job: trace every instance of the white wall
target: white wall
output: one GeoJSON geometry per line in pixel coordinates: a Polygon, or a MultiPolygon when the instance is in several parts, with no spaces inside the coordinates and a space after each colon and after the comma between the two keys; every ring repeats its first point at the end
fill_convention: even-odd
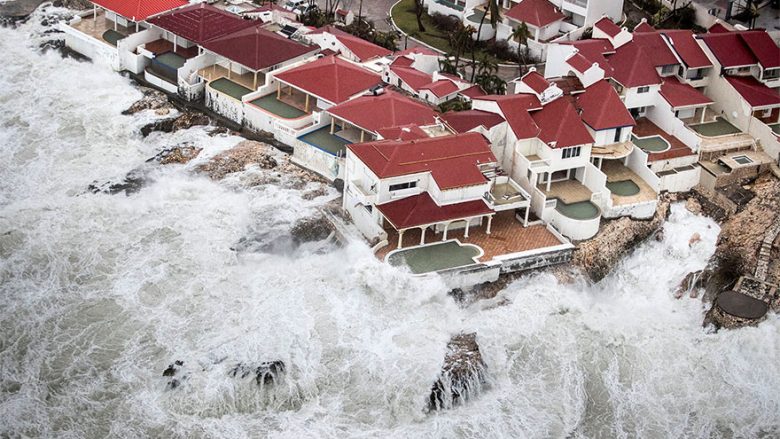
{"type": "Polygon", "coordinates": [[[230,120],[242,125],[242,123],[244,118],[243,103],[225,94],[216,91],[208,86],[206,86],[205,93],[205,103],[207,107],[230,120]]]}
{"type": "Polygon", "coordinates": [[[777,163],[780,159],[780,142],[778,139],[778,134],[774,133],[771,128],[760,120],[752,116],[749,128],[749,134],[758,140],[765,153],[777,163]]]}
{"type": "Polygon", "coordinates": [[[648,108],[645,117],[664,131],[672,136],[676,137],[695,152],[699,150],[701,140],[692,130],[688,129],[682,121],[675,116],[672,108],[665,99],[660,98],[655,106],[648,108]]]}
{"type": "MultiPolygon", "coordinates": [[[[117,48],[105,42],[92,37],[79,31],[65,23],[61,23],[60,28],[65,34],[65,42],[66,46],[83,55],[89,58],[95,63],[107,65],[118,72],[121,68],[119,54],[117,48]]],[[[82,20],[80,17],[76,17],[70,23],[76,23],[82,20]]]]}
{"type": "Polygon", "coordinates": [[[661,99],[658,93],[660,90],[660,85],[651,85],[646,93],[638,93],[639,87],[625,88],[624,91],[625,94],[624,101],[626,108],[630,109],[642,107],[649,107],[655,105],[656,102],[661,99]]]}
{"type": "Polygon", "coordinates": [[[648,154],[636,146],[627,159],[626,166],[630,169],[646,182],[656,193],[660,192],[661,188],[659,177],[647,166],[648,154]]]}
{"type": "Polygon", "coordinates": [[[147,29],[133,34],[119,41],[117,47],[119,54],[121,68],[131,71],[132,73],[139,74],[150,64],[150,60],[141,54],[136,54],[136,48],[140,45],[154,41],[160,38],[161,32],[155,28],[153,29],[147,29]]]}

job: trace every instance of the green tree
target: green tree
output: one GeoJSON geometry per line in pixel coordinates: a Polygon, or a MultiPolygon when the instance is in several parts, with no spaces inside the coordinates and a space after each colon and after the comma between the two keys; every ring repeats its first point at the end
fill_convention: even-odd
{"type": "MultiPolygon", "coordinates": [[[[489,16],[490,20],[490,25],[495,29],[500,19],[500,9],[498,4],[498,0],[488,0],[482,15],[479,26],[476,32],[477,40],[481,34],[486,17],[489,16]]],[[[476,43],[472,47],[472,74],[471,81],[475,81],[476,71],[476,43]]]]}
{"type": "Polygon", "coordinates": [[[422,15],[424,12],[424,7],[423,0],[414,0],[415,6],[414,12],[415,12],[418,28],[418,32],[425,32],[426,30],[423,24],[422,19],[422,15]]]}
{"type": "Polygon", "coordinates": [[[527,65],[528,53],[528,49],[527,45],[530,32],[526,23],[522,21],[519,26],[514,29],[511,36],[518,43],[517,52],[520,76],[524,75],[525,67],[527,65]]]}

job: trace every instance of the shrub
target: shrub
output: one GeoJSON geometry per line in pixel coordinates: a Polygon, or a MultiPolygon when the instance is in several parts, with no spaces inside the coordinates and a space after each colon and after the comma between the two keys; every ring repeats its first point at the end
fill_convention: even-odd
{"type": "Polygon", "coordinates": [[[485,44],[484,51],[492,55],[500,60],[504,61],[504,60],[508,61],[517,62],[517,54],[516,50],[509,46],[508,42],[505,40],[490,40],[485,44]]]}
{"type": "Polygon", "coordinates": [[[457,30],[461,24],[461,21],[457,18],[453,16],[446,15],[439,13],[435,13],[431,16],[431,20],[436,28],[444,32],[453,32],[457,30]]]}

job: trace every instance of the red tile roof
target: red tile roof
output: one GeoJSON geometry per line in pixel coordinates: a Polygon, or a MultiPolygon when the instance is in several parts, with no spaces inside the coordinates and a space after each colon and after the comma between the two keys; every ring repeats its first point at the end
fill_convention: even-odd
{"type": "Polygon", "coordinates": [[[725,26],[721,22],[717,22],[711,26],[708,30],[708,33],[726,33],[731,31],[730,29],[725,26]]]}
{"type": "Polygon", "coordinates": [[[420,90],[420,88],[431,83],[432,79],[432,76],[426,73],[403,65],[406,63],[396,61],[390,66],[390,70],[394,73],[405,83],[411,88],[416,91],[420,90]]]}
{"type": "Polygon", "coordinates": [[[482,199],[440,206],[436,204],[427,192],[423,193],[376,206],[388,221],[398,230],[455,220],[488,215],[494,213],[482,199]]]}
{"type": "Polygon", "coordinates": [[[440,79],[436,81],[425,85],[419,88],[422,90],[427,90],[431,91],[434,95],[440,98],[456,93],[460,89],[452,81],[444,79],[440,79]]]}
{"type": "Polygon", "coordinates": [[[520,80],[538,94],[540,94],[546,90],[550,87],[549,81],[545,79],[542,75],[535,71],[531,71],[520,80]]]}
{"type": "Polygon", "coordinates": [[[740,37],[738,32],[728,32],[726,33],[711,33],[698,36],[708,47],[723,67],[728,68],[753,65],[757,63],[757,60],[749,49],[744,40],[740,37]]]}
{"type": "MultiPolygon", "coordinates": [[[[607,60],[606,55],[614,54],[615,50],[610,42],[605,39],[591,39],[589,40],[582,40],[570,43],[563,43],[572,45],[578,50],[580,55],[588,61],[588,66],[585,70],[590,67],[593,63],[597,63],[605,72],[605,76],[612,77],[613,69],[607,60]]],[[[585,67],[578,59],[579,68],[585,67]]]]}
{"type": "Polygon", "coordinates": [[[711,67],[712,63],[697,42],[692,31],[688,30],[662,30],[658,31],[667,38],[673,49],[687,67],[695,69],[700,68],[711,67]]]}
{"type": "Polygon", "coordinates": [[[366,130],[376,132],[382,128],[394,127],[412,124],[419,125],[429,125],[435,123],[436,112],[427,105],[409,98],[394,91],[388,91],[378,96],[362,96],[342,103],[327,110],[330,114],[366,130]]]}
{"type": "Polygon", "coordinates": [[[519,22],[523,22],[536,27],[543,27],[557,21],[565,19],[565,15],[560,12],[554,5],[547,0],[524,0],[506,12],[506,16],[519,22]]]}
{"type": "Polygon", "coordinates": [[[261,70],[307,54],[313,54],[320,48],[302,44],[266,30],[258,26],[249,28],[207,41],[202,45],[208,50],[231,60],[253,70],[261,70]]]}
{"type": "Polygon", "coordinates": [[[750,32],[740,32],[741,37],[761,65],[765,68],[775,68],[780,67],[780,49],[766,31],[752,31],[750,32]]]}
{"type": "Polygon", "coordinates": [[[535,124],[540,130],[538,138],[549,145],[554,148],[561,148],[580,145],[589,144],[595,141],[584,125],[579,115],[570,101],[565,98],[559,98],[546,104],[542,110],[533,112],[531,115],[535,124]]]}
{"type": "Polygon", "coordinates": [[[331,25],[326,25],[310,33],[311,34],[329,33],[333,35],[346,47],[362,62],[375,58],[391,55],[392,51],[389,50],[353,35],[339,29],[331,25]]]}
{"type": "Polygon", "coordinates": [[[584,92],[576,95],[576,104],[578,108],[582,110],[581,115],[582,120],[594,130],[600,130],[628,126],[634,126],[635,122],[629,111],[628,111],[615,90],[606,80],[600,80],[587,88],[584,92]]]}
{"type": "Polygon", "coordinates": [[[334,104],[340,103],[381,83],[381,79],[378,75],[356,65],[335,56],[328,56],[280,73],[275,77],[279,80],[334,104]]]}
{"type": "Polygon", "coordinates": [[[528,94],[518,94],[516,95],[489,95],[478,99],[482,100],[495,101],[508,124],[515,134],[518,139],[528,139],[537,137],[539,133],[539,129],[529,114],[529,110],[538,110],[542,108],[542,105],[536,96],[528,94]]]}
{"type": "Polygon", "coordinates": [[[609,62],[613,70],[612,77],[626,88],[654,85],[660,85],[662,81],[656,70],[653,60],[657,54],[650,50],[644,48],[633,41],[619,48],[616,54],[609,57],[609,62]]]}
{"type": "Polygon", "coordinates": [[[474,85],[472,86],[460,91],[461,95],[471,98],[475,98],[487,95],[480,85],[474,85]]]}
{"type": "Polygon", "coordinates": [[[655,32],[655,28],[645,21],[643,21],[634,28],[634,33],[642,33],[655,32]]]}
{"type": "Polygon", "coordinates": [[[661,96],[674,108],[690,106],[699,106],[711,104],[713,101],[696,89],[687,84],[682,83],[674,77],[669,77],[664,79],[664,83],[661,87],[660,92],[661,96]]]}
{"type": "MultiPolygon", "coordinates": [[[[668,65],[679,64],[679,61],[667,44],[660,32],[654,32],[650,33],[634,33],[632,41],[643,49],[648,56],[646,59],[654,66],[658,67],[668,65]]],[[[617,49],[619,53],[621,48],[617,49]]]]}
{"type": "Polygon", "coordinates": [[[256,21],[248,20],[205,3],[200,3],[183,9],[177,10],[149,19],[148,22],[196,44],[201,45],[209,40],[227,35],[240,30],[257,25],[256,21]]]}
{"type": "Polygon", "coordinates": [[[777,89],[771,89],[751,76],[743,77],[726,77],[726,79],[747,102],[754,108],[780,106],[780,94],[777,89]]]}
{"type": "Polygon", "coordinates": [[[426,172],[430,172],[437,185],[442,189],[450,189],[481,184],[487,181],[477,165],[494,163],[496,160],[486,139],[479,133],[470,132],[464,134],[407,141],[395,141],[387,140],[357,144],[352,144],[347,146],[370,170],[380,178],[385,178],[426,172]]]}
{"type": "Polygon", "coordinates": [[[594,24],[594,26],[606,34],[611,37],[615,37],[620,33],[622,29],[613,22],[607,17],[603,17],[594,24]]]}
{"type": "Polygon", "coordinates": [[[467,111],[447,112],[442,114],[441,119],[454,130],[459,133],[465,133],[477,127],[482,126],[489,129],[505,121],[501,116],[497,114],[479,110],[465,110],[467,111]]]}
{"type": "Polygon", "coordinates": [[[418,126],[413,124],[379,129],[376,131],[383,139],[392,140],[400,140],[404,141],[428,138],[430,136],[418,126]]]}
{"type": "Polygon", "coordinates": [[[143,21],[152,16],[177,8],[187,5],[189,3],[184,0],[90,0],[96,5],[116,13],[133,21],[143,21]]]}
{"type": "Polygon", "coordinates": [[[566,62],[579,73],[584,73],[593,66],[594,62],[590,61],[584,56],[580,53],[576,53],[566,60],[566,62]]]}

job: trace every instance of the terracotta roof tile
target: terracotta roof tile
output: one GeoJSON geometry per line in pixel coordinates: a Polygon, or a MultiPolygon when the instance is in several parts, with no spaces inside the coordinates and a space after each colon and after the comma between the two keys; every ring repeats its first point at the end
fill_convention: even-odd
{"type": "Polygon", "coordinates": [[[613,22],[607,16],[603,17],[593,25],[609,36],[614,38],[616,36],[620,33],[622,29],[613,22]]]}
{"type": "Polygon", "coordinates": [[[441,118],[453,129],[459,133],[465,133],[477,127],[482,126],[489,129],[505,121],[501,116],[497,114],[479,110],[465,110],[467,111],[450,112],[442,113],[441,118]]]}
{"type": "Polygon", "coordinates": [[[337,104],[342,102],[381,83],[381,77],[363,68],[335,56],[328,56],[283,72],[276,75],[277,79],[332,103],[337,104]]]}
{"type": "Polygon", "coordinates": [[[674,77],[664,78],[664,83],[661,87],[660,92],[661,96],[674,108],[690,106],[699,106],[713,103],[713,101],[699,91],[687,84],[684,84],[674,77]]]}
{"type": "Polygon", "coordinates": [[[388,221],[398,230],[438,223],[451,220],[462,219],[486,215],[494,213],[482,199],[440,206],[436,204],[427,191],[423,193],[382,204],[376,206],[388,221]]]}
{"type": "Polygon", "coordinates": [[[754,108],[780,106],[780,94],[777,89],[772,89],[750,76],[744,77],[726,77],[727,80],[746,101],[754,108]]]}
{"type": "Polygon", "coordinates": [[[562,20],[566,17],[554,5],[547,0],[524,0],[506,12],[506,16],[519,22],[523,22],[538,27],[543,27],[557,21],[562,20]]]}
{"type": "Polygon", "coordinates": [[[188,5],[188,2],[184,0],[90,0],[95,4],[103,8],[114,12],[126,18],[136,21],[143,21],[152,16],[177,8],[188,5]]]}
{"type": "Polygon", "coordinates": [[[376,132],[380,129],[413,124],[418,125],[429,125],[435,123],[436,112],[429,106],[394,91],[387,91],[379,96],[362,96],[337,105],[327,110],[331,114],[369,131],[376,132]]]}
{"type": "Polygon", "coordinates": [[[635,125],[635,121],[621,100],[614,88],[606,80],[601,80],[587,88],[584,93],[581,93],[576,96],[576,105],[582,110],[581,117],[584,122],[594,130],[600,130],[635,125]]]}
{"type": "Polygon", "coordinates": [[[307,54],[313,54],[320,49],[315,46],[308,46],[286,38],[257,26],[249,28],[207,41],[202,45],[208,50],[231,60],[253,70],[261,70],[307,54]]]}
{"type": "Polygon", "coordinates": [[[148,22],[196,44],[200,45],[209,40],[227,35],[240,30],[257,25],[256,21],[244,19],[236,15],[204,3],[201,3],[177,10],[149,19],[148,22]]]}

